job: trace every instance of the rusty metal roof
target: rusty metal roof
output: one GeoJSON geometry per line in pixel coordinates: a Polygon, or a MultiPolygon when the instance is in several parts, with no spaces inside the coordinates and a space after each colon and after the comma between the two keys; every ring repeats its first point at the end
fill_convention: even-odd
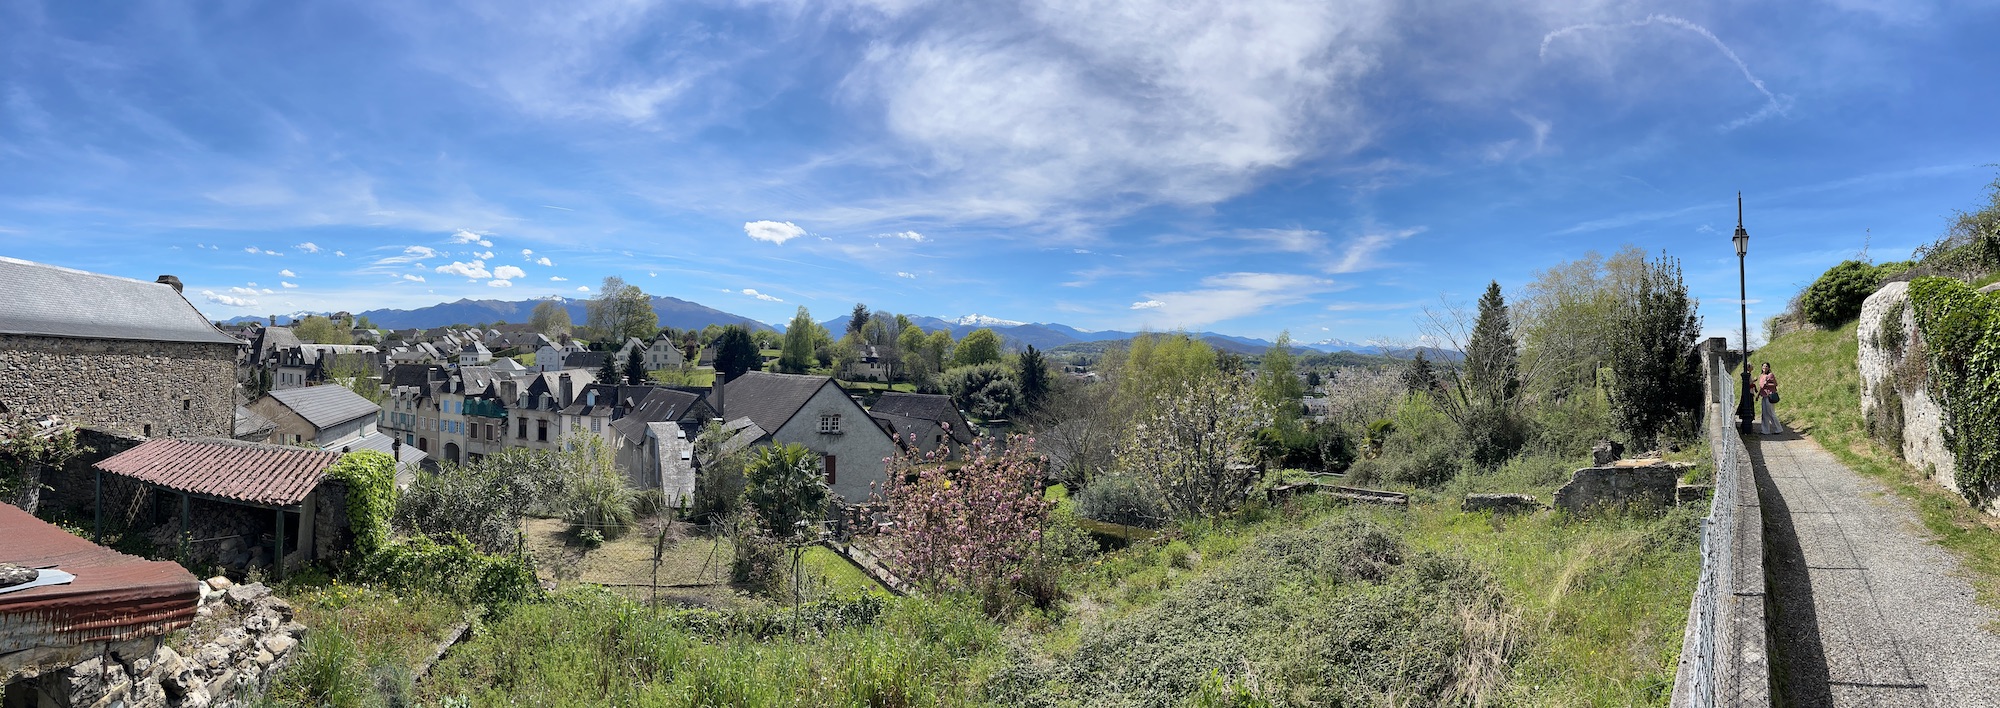
{"type": "MultiPolygon", "coordinates": [[[[65,647],[103,641],[119,641],[165,634],[192,623],[200,597],[196,578],[175,562],[151,561],[113,551],[71,534],[10,505],[0,505],[0,561],[32,568],[56,568],[76,576],[70,584],[44,586],[0,594],[0,657],[36,647],[65,647]]],[[[10,667],[0,666],[1,675],[10,667]]]]}
{"type": "Polygon", "coordinates": [[[325,471],[339,459],[341,453],[212,438],[193,439],[155,438],[96,464],[101,470],[178,491],[269,507],[289,507],[299,504],[321,481],[325,471]]]}

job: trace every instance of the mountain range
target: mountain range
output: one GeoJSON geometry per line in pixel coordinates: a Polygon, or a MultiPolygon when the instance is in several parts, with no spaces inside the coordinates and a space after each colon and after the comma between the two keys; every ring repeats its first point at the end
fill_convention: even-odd
{"type": "MultiPolygon", "coordinates": [[[[908,316],[912,323],[928,331],[948,330],[956,340],[981,328],[992,329],[1010,349],[1032,345],[1043,350],[1068,344],[1125,340],[1138,335],[1134,332],[1082,329],[1063,324],[1022,322],[975,314],[950,319],[918,315],[908,316]]],[[[516,301],[464,299],[410,310],[380,309],[356,313],[379,328],[393,329],[442,327],[455,324],[527,322],[542,298],[516,301]]],[[[713,324],[739,324],[755,329],[783,331],[783,324],[775,326],[693,302],[666,296],[652,296],[652,305],[662,327],[697,329],[713,324]]],[[[1325,339],[1310,343],[1295,343],[1294,352],[1351,352],[1375,355],[1394,355],[1403,349],[1334,339],[1325,339]]],[[[1189,333],[1222,350],[1243,354],[1262,353],[1274,345],[1271,341],[1204,331],[1189,333]]],[[[577,324],[586,321],[586,299],[555,297],[577,324]]],[[[844,332],[849,318],[843,316],[822,322],[831,332],[844,332]]],[[[316,313],[301,312],[277,316],[282,325],[316,313]]],[[[261,320],[265,317],[246,316],[224,321],[229,325],[261,320]]]]}

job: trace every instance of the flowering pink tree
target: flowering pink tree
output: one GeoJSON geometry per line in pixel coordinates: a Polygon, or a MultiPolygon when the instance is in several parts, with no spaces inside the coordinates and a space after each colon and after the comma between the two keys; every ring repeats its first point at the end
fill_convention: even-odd
{"type": "Polygon", "coordinates": [[[1050,506],[1041,491],[1045,460],[1034,451],[1032,438],[1012,436],[1002,451],[978,441],[972,445],[962,465],[947,464],[944,448],[928,453],[909,452],[888,459],[888,481],[883,492],[892,540],[885,552],[917,582],[935,588],[986,590],[1007,577],[1040,540],[1050,506]]]}

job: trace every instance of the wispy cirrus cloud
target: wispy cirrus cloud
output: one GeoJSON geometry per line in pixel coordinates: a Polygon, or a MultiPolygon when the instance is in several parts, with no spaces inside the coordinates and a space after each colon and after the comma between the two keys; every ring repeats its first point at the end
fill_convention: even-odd
{"type": "Polygon", "coordinates": [[[1199,327],[1235,319],[1271,308],[1295,304],[1336,287],[1334,282],[1320,277],[1298,274],[1239,272],[1204,277],[1196,289],[1172,292],[1144,292],[1147,299],[1134,303],[1131,309],[1145,311],[1144,324],[1168,327],[1199,327]]]}
{"type": "Polygon", "coordinates": [[[1757,111],[1722,124],[1719,129],[1725,132],[1756,123],[1774,116],[1786,115],[1793,104],[1792,96],[1773,93],[1763,80],[1756,76],[1736,52],[1705,27],[1677,16],[1653,13],[1642,19],[1623,23],[1583,23],[1566,26],[1549,32],[1542,39],[1538,55],[1546,61],[1551,47],[1557,40],[1587,32],[1638,28],[1656,25],[1684,30],[1696,34],[1715,47],[1741,74],[1745,81],[1766,99],[1757,111]]]}
{"type": "Polygon", "coordinates": [[[782,303],[784,300],[768,294],[757,291],[759,290],[746,288],[739,291],[744,295],[749,296],[761,301],[774,302],[782,303]]]}

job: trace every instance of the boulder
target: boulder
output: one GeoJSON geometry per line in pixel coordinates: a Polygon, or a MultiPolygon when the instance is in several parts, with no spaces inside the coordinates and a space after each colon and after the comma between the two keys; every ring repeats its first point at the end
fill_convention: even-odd
{"type": "Polygon", "coordinates": [[[248,606],[263,598],[270,596],[271,590],[261,583],[252,583],[245,585],[234,585],[227,590],[228,598],[231,604],[240,607],[248,606]]]}
{"type": "Polygon", "coordinates": [[[289,636],[279,635],[268,637],[262,641],[263,649],[274,655],[282,655],[291,650],[297,645],[297,640],[289,636]]]}
{"type": "Polygon", "coordinates": [[[233,582],[225,576],[218,575],[205,581],[209,588],[213,590],[220,591],[227,590],[233,586],[233,582]]]}
{"type": "Polygon", "coordinates": [[[1513,513],[1532,512],[1540,509],[1542,505],[1535,496],[1523,494],[1467,494],[1461,509],[1466,512],[1478,512],[1491,511],[1495,513],[1513,513]]]}
{"type": "Polygon", "coordinates": [[[1600,440],[1591,450],[1593,464],[1598,467],[1608,466],[1622,457],[1625,449],[1621,443],[1611,440],[1600,440]]]}
{"type": "Polygon", "coordinates": [[[39,572],[35,569],[7,563],[0,563],[0,587],[7,587],[31,582],[38,578],[39,572]]]}

